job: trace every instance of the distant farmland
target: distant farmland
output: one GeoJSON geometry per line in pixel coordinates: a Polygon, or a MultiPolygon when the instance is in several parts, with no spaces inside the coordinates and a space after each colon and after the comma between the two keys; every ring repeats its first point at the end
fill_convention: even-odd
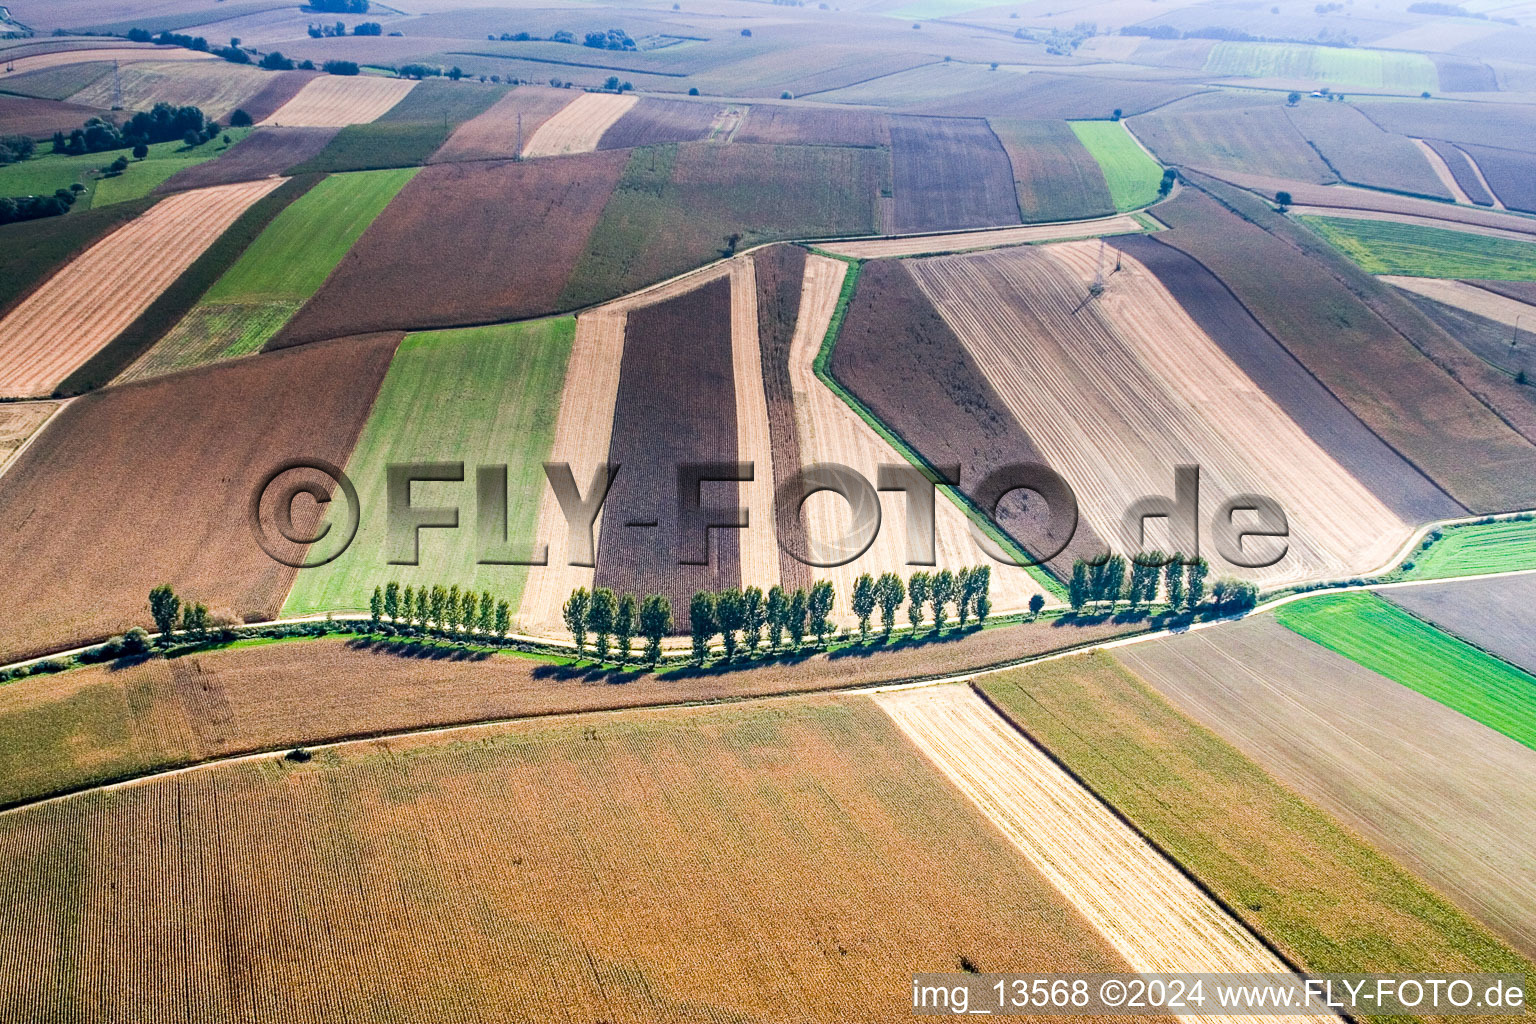
{"type": "Polygon", "coordinates": [[[1536,244],[1472,233],[1387,221],[1316,216],[1300,218],[1369,273],[1439,278],[1536,281],[1536,244]]]}
{"type": "Polygon", "coordinates": [[[1001,144],[985,120],[893,117],[890,123],[894,193],[892,233],[904,233],[992,226],[1019,223],[1019,206],[1013,194],[1014,171],[1001,144]]]}
{"type": "Polygon", "coordinates": [[[1530,747],[1536,748],[1536,678],[1411,616],[1375,595],[1360,593],[1327,596],[1295,602],[1276,610],[1277,620],[1290,629],[1404,685],[1442,703],[1530,747]]]}
{"type": "Polygon", "coordinates": [[[68,1015],[223,1021],[241,1014],[306,1023],[372,1016],[435,1020],[447,1006],[465,1019],[660,1019],[910,1020],[913,970],[1126,971],[1127,965],[988,821],[957,794],[872,702],[796,701],[754,707],[650,712],[521,725],[438,740],[360,746],[300,764],[278,762],[213,770],[0,818],[7,939],[0,947],[0,1016],[68,1015]],[[232,944],[261,970],[230,972],[225,955],[232,944]],[[61,935],[60,914],[79,924],[61,935]],[[60,890],[60,870],[77,880],[60,890]]]}
{"type": "Polygon", "coordinates": [[[1422,150],[1410,139],[1384,131],[1351,105],[1305,100],[1300,105],[1285,112],[1296,128],[1318,151],[1331,168],[1345,181],[1382,189],[1450,201],[1454,197],[1430,165],[1422,150]]]}
{"type": "Polygon", "coordinates": [[[1413,93],[1439,90],[1439,76],[1434,64],[1428,57],[1418,54],[1341,47],[1278,43],[1218,42],[1212,49],[1203,70],[1212,75],[1312,81],[1339,86],[1413,93]]]}
{"type": "Polygon", "coordinates": [[[1008,155],[1013,171],[1020,214],[1024,222],[1071,220],[1102,216],[1115,212],[1115,205],[1099,165],[1067,124],[1061,121],[995,118],[988,121],[1008,155]]]}
{"type": "Polygon", "coordinates": [[[1123,123],[1104,121],[1074,121],[1070,124],[1079,139],[1100,165],[1117,209],[1128,210],[1148,205],[1157,199],[1162,170],[1131,136],[1123,123]]]}
{"type": "Polygon", "coordinates": [[[344,554],[326,566],[300,570],[283,608],[288,616],[345,609],[366,610],[373,588],[397,579],[402,585],[458,585],[486,591],[517,608],[528,569],[520,566],[476,564],[481,554],[476,531],[475,466],[508,464],[508,535],[512,557],[528,558],[534,546],[533,527],[545,482],[541,464],[549,450],[575,324],[571,318],[410,335],[399,346],[346,470],[358,486],[363,513],[357,537],[344,554]],[[420,565],[390,565],[387,543],[386,467],[394,463],[464,461],[465,482],[417,485],[417,492],[435,496],[429,503],[459,506],[458,529],[420,531],[420,565]]]}

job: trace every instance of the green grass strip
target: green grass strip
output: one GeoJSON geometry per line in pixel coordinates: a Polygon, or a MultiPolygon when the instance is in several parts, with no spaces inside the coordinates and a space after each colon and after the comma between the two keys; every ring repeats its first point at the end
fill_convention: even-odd
{"type": "MultiPolygon", "coordinates": [[[[822,382],[904,458],[913,465],[926,470],[935,478],[940,475],[922,455],[882,421],[856,396],[837,381],[830,370],[830,362],[846,312],[856,289],[862,266],[862,261],[823,252],[826,256],[844,261],[849,267],[825,335],[813,363],[813,371],[822,382]]],[[[1018,563],[1025,563],[1031,560],[1027,551],[993,523],[990,519],[958,486],[939,483],[937,489],[947,497],[974,523],[1018,563]]],[[[1039,564],[1027,564],[1022,567],[1049,592],[1060,600],[1067,599],[1066,589],[1039,564]]]]}
{"type": "Polygon", "coordinates": [[[1522,570],[1536,570],[1536,517],[1452,526],[1432,532],[1419,550],[1406,558],[1403,569],[1394,575],[1394,579],[1437,579],[1522,570]]]}
{"type": "Polygon", "coordinates": [[[1418,619],[1371,593],[1348,593],[1298,601],[1276,610],[1278,621],[1295,632],[1536,750],[1536,677],[1418,619]]]}
{"type": "Polygon", "coordinates": [[[1099,164],[1117,209],[1127,211],[1146,206],[1158,200],[1163,169],[1132,137],[1123,122],[1109,121],[1072,121],[1071,126],[1078,138],[1099,164]]]}
{"type": "Polygon", "coordinates": [[[250,129],[227,129],[212,140],[197,147],[187,147],[179,140],[150,145],[145,160],[134,160],[130,148],[73,156],[44,152],[48,144],[42,144],[37,155],[28,160],[0,167],[0,196],[47,195],[78,182],[87,188],[76,201],[76,210],[105,206],[146,197],[158,186],[180,171],[218,157],[249,134],[250,129]],[[130,158],[129,167],[117,176],[103,177],[101,171],[120,156],[130,158]]]}
{"type": "Polygon", "coordinates": [[[1420,277],[1536,281],[1536,243],[1453,230],[1393,222],[1351,218],[1301,216],[1301,220],[1368,273],[1420,277]]]}

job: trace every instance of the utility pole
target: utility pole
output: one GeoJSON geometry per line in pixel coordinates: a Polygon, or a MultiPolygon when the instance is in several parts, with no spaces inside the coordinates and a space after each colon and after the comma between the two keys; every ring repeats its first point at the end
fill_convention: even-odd
{"type": "Polygon", "coordinates": [[[123,109],[122,90],[120,76],[120,65],[118,60],[114,59],[114,70],[113,74],[114,82],[114,88],[112,110],[117,111],[123,109]]]}
{"type": "Polygon", "coordinates": [[[523,144],[522,115],[519,111],[517,118],[517,133],[516,140],[515,159],[522,160],[523,144]]]}

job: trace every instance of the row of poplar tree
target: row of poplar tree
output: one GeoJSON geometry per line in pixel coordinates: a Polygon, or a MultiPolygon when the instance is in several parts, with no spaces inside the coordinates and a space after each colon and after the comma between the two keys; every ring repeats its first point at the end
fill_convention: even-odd
{"type": "MultiPolygon", "coordinates": [[[[1069,605],[1074,612],[1080,612],[1091,603],[1112,611],[1122,599],[1134,610],[1154,604],[1162,594],[1170,610],[1194,615],[1206,598],[1210,566],[1204,558],[1187,559],[1179,552],[1168,557],[1159,551],[1128,560],[1119,555],[1096,561],[1075,560],[1068,587],[1069,605]]],[[[1220,578],[1210,588],[1210,600],[1217,610],[1223,612],[1247,611],[1257,604],[1258,590],[1251,582],[1220,578]]]]}
{"type": "Polygon", "coordinates": [[[398,582],[391,582],[381,587],[377,585],[370,600],[371,619],[375,627],[387,619],[391,624],[430,628],[453,634],[478,633],[486,637],[505,638],[510,630],[511,614],[509,602],[496,600],[488,591],[477,594],[473,589],[439,585],[415,587],[408,585],[402,589],[398,582]]]}

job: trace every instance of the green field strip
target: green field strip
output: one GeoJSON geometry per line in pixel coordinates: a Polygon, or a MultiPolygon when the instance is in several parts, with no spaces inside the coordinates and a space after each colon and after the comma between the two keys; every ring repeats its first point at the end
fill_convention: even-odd
{"type": "Polygon", "coordinates": [[[403,585],[459,585],[487,591],[517,608],[528,573],[524,566],[477,565],[475,467],[505,464],[508,468],[508,536],[525,557],[534,548],[540,500],[546,486],[542,464],[551,451],[569,354],[575,333],[575,318],[564,317],[502,325],[411,334],[399,346],[346,469],[357,489],[362,507],[358,534],[344,553],[326,566],[300,570],[283,608],[283,616],[366,610],[374,587],[396,579],[403,585]],[[458,529],[421,530],[419,565],[389,565],[386,544],[386,467],[392,464],[443,461],[465,463],[463,483],[424,483],[413,487],[413,503],[430,506],[455,505],[460,509],[458,529]]]}
{"type": "Polygon", "coordinates": [[[1216,42],[1206,60],[1204,72],[1214,76],[1305,80],[1335,86],[1396,91],[1415,94],[1439,89],[1439,77],[1433,61],[1421,54],[1306,44],[1235,42],[1216,42]]]}
{"type": "Polygon", "coordinates": [[[1158,200],[1163,169],[1134,139],[1123,122],[1109,121],[1072,121],[1071,126],[1079,140],[1099,164],[1117,209],[1122,212],[1146,206],[1158,200]]]}
{"type": "Polygon", "coordinates": [[[1536,243],[1467,232],[1388,221],[1306,215],[1298,218],[1368,273],[1419,277],[1527,281],[1536,280],[1536,243]]]}
{"type": "MultiPolygon", "coordinates": [[[[922,455],[882,421],[856,396],[837,381],[830,369],[830,362],[843,321],[857,285],[862,265],[860,261],[817,250],[822,255],[845,262],[849,267],[825,335],[813,363],[813,371],[819,380],[851,409],[900,455],[913,465],[930,471],[936,479],[938,475],[922,455]]],[[[958,486],[940,483],[936,488],[1018,563],[1025,563],[1031,560],[1028,552],[994,523],[958,486]]],[[[1068,598],[1066,588],[1040,564],[1027,564],[1022,566],[1045,590],[1063,602],[1068,598]]]]}
{"type": "Polygon", "coordinates": [[[318,289],[364,231],[418,170],[414,168],[332,175],[324,179],[279,214],[187,314],[154,348],[124,373],[122,381],[141,379],[216,360],[251,354],[259,350],[318,289]]]}
{"type": "Polygon", "coordinates": [[[1408,556],[1395,578],[1411,580],[1448,578],[1513,571],[1536,570],[1536,519],[1526,518],[1451,526],[1433,532],[1426,538],[1422,547],[1408,556]]]}
{"type": "Polygon", "coordinates": [[[31,195],[51,195],[57,190],[79,182],[87,188],[77,199],[76,210],[104,206],[145,197],[174,174],[220,156],[249,133],[249,129],[227,129],[214,139],[199,146],[188,148],[180,140],[153,144],[144,160],[133,160],[130,148],[73,156],[45,152],[50,146],[45,142],[31,159],[0,167],[0,195],[11,197],[31,195]],[[119,175],[105,178],[101,171],[120,156],[129,157],[129,167],[119,175]]]}
{"type": "Polygon", "coordinates": [[[1371,593],[1348,593],[1293,602],[1276,610],[1277,620],[1291,630],[1364,666],[1536,750],[1536,677],[1418,619],[1371,593]]]}

